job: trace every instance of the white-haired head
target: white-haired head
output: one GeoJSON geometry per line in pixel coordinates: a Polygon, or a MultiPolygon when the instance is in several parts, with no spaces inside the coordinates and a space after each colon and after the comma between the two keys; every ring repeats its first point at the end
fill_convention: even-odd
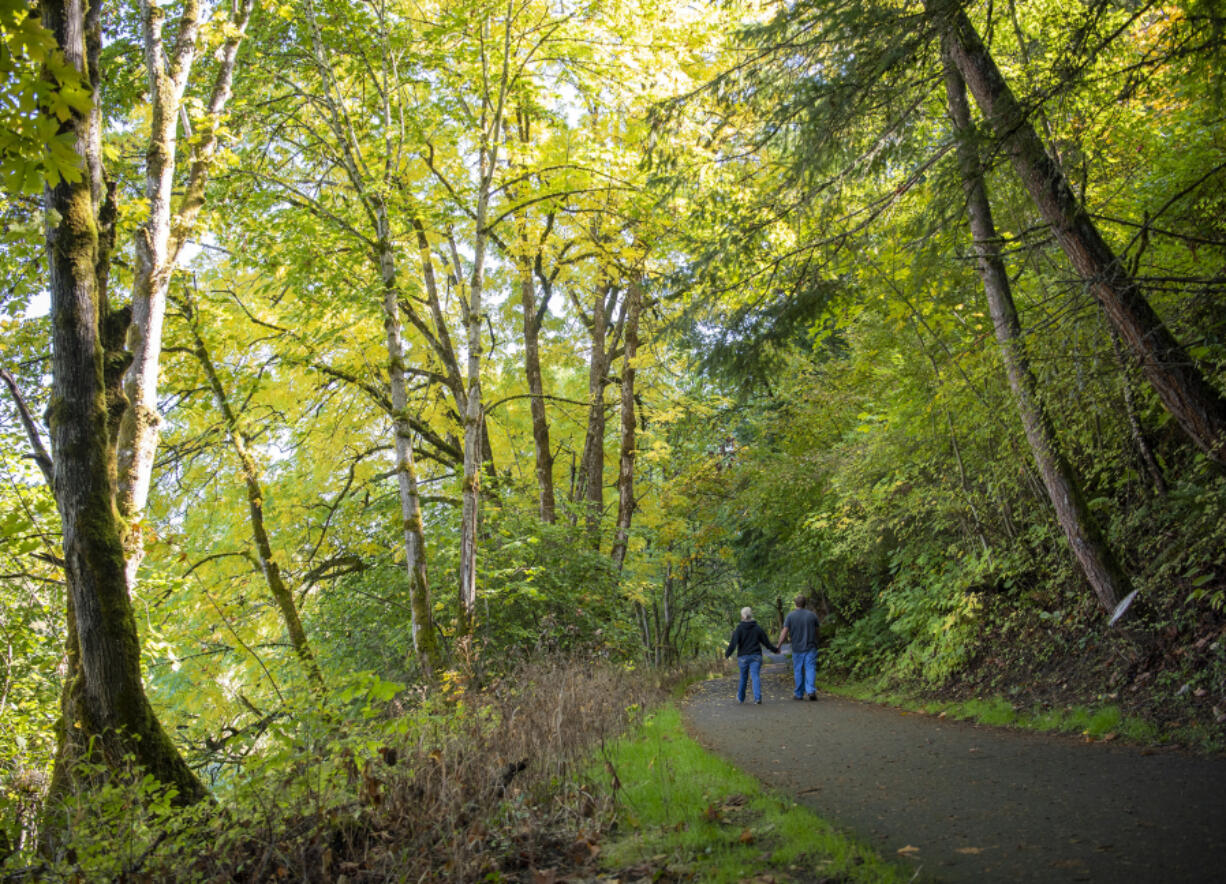
{"type": "Polygon", "coordinates": [[[752,609],[747,606],[742,608],[740,613],[742,620],[747,620],[752,619],[752,609]]]}

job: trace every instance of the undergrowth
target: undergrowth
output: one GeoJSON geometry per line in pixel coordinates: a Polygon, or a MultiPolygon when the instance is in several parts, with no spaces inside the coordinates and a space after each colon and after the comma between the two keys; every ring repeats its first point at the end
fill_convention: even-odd
{"type": "Polygon", "coordinates": [[[409,709],[400,709],[391,697],[397,687],[377,679],[345,693],[354,706],[343,719],[334,708],[278,722],[244,764],[218,788],[216,803],[182,811],[150,778],[114,776],[107,787],[76,798],[58,811],[63,824],[49,861],[26,851],[9,858],[0,874],[5,880],[86,881],[266,882],[531,880],[532,871],[565,862],[581,866],[595,854],[606,798],[586,787],[581,776],[593,747],[625,731],[659,696],[659,689],[642,676],[598,660],[550,659],[529,664],[477,693],[455,682],[409,709]]]}
{"type": "Polygon", "coordinates": [[[904,641],[881,610],[849,627],[836,630],[823,653],[823,666],[834,680],[847,682],[855,695],[994,724],[1082,734],[1093,739],[1121,738],[1149,744],[1175,745],[1210,752],[1226,750],[1226,617],[1207,607],[1147,599],[1121,627],[1111,628],[1092,599],[1049,585],[1039,605],[1000,594],[985,594],[976,605],[977,632],[961,638],[957,666],[934,672],[926,644],[904,641]]]}

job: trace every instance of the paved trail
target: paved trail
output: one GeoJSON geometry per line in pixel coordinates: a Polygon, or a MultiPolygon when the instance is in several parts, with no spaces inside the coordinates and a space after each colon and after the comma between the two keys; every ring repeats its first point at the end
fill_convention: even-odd
{"type": "Polygon", "coordinates": [[[825,696],[817,702],[792,702],[790,666],[780,664],[763,667],[764,705],[735,702],[735,680],[715,680],[698,685],[685,706],[686,725],[699,742],[864,840],[888,858],[902,856],[921,869],[919,879],[954,882],[1029,881],[1154,882],[1226,882],[1226,759],[1197,757],[1167,750],[1148,754],[1138,748],[971,725],[825,696]]]}

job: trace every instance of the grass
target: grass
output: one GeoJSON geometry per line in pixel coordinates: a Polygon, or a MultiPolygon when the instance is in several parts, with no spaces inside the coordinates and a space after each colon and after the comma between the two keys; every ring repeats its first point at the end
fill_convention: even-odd
{"type": "Polygon", "coordinates": [[[1124,715],[1118,706],[1106,705],[1098,707],[1074,706],[1059,708],[1045,708],[1037,705],[1031,709],[1021,708],[1000,696],[956,701],[927,699],[919,695],[897,690],[883,690],[875,680],[823,684],[822,688],[832,693],[851,698],[886,704],[913,711],[997,726],[1008,726],[1039,731],[1078,734],[1094,740],[1113,740],[1119,738],[1127,741],[1145,744],[1164,742],[1176,736],[1173,732],[1164,736],[1153,722],[1124,715]]]}
{"type": "Polygon", "coordinates": [[[602,864],[607,870],[626,873],[623,877],[678,878],[710,882],[841,880],[867,882],[902,882],[912,873],[887,863],[867,848],[839,835],[828,823],[701,748],[684,734],[676,707],[668,706],[647,717],[637,731],[606,748],[602,785],[611,786],[616,777],[617,826],[602,851],[602,864]]]}

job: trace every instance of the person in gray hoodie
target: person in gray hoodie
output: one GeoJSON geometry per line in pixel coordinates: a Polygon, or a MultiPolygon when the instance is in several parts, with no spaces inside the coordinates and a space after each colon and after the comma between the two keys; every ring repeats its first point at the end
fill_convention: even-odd
{"type": "Polygon", "coordinates": [[[744,703],[747,679],[752,681],[752,690],[755,704],[761,704],[762,700],[760,673],[763,645],[774,653],[779,653],[779,648],[771,642],[768,636],[752,617],[751,607],[743,607],[741,611],[741,621],[734,631],[725,653],[725,658],[730,657],[735,649],[740,675],[737,696],[738,702],[744,703]]]}

